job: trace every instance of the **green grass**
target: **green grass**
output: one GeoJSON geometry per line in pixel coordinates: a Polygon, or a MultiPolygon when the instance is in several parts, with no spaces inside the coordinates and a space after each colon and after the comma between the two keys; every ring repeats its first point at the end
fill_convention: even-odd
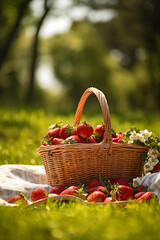
{"type": "Polygon", "coordinates": [[[148,240],[153,239],[160,239],[159,216],[159,206],[142,204],[140,205],[132,204],[134,205],[128,205],[128,208],[123,208],[107,206],[85,206],[78,203],[71,203],[69,204],[64,204],[60,205],[56,204],[49,204],[46,208],[40,207],[36,209],[21,211],[17,209],[9,208],[11,209],[1,208],[0,211],[0,233],[1,239],[10,240],[16,239],[17,240],[26,239],[41,240],[45,239],[50,240],[50,239],[77,240],[95,240],[99,239],[103,240],[107,239],[112,240],[133,240],[144,239],[148,240]]]}
{"type": "MultiPolygon", "coordinates": [[[[0,239],[11,240],[9,239],[24,240],[32,239],[35,240],[49,239],[75,240],[106,239],[110,240],[141,239],[160,239],[159,217],[160,207],[154,204],[146,205],[148,204],[131,204],[126,208],[112,207],[109,205],[105,206],[87,206],[79,203],[57,204],[50,203],[46,206],[40,206],[34,209],[27,208],[24,210],[17,208],[0,207],[0,239]]],[[[74,123],[74,114],[67,115],[57,115],[54,113],[46,113],[44,109],[15,109],[1,107],[0,112],[0,165],[5,164],[43,164],[40,157],[35,151],[39,147],[40,141],[50,125],[57,122],[70,123],[74,123]]],[[[112,127],[117,131],[125,131],[132,126],[143,129],[147,128],[149,131],[153,131],[158,136],[160,136],[159,119],[158,114],[147,114],[140,112],[134,112],[123,115],[111,113],[111,117],[112,127]]],[[[85,112],[81,119],[92,123],[93,127],[102,122],[103,118],[101,114],[87,115],[85,112]]]]}

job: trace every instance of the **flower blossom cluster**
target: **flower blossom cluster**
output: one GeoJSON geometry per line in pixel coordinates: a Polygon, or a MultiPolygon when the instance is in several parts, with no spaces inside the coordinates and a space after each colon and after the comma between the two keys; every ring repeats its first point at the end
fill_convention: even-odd
{"type": "Polygon", "coordinates": [[[147,159],[149,160],[145,163],[144,168],[144,173],[149,172],[147,171],[151,171],[153,170],[155,165],[158,163],[159,163],[159,161],[158,157],[160,154],[160,152],[159,151],[154,149],[150,149],[147,154],[147,159]]]}
{"type": "MultiPolygon", "coordinates": [[[[143,170],[145,175],[146,174],[150,172],[159,171],[160,171],[160,139],[154,136],[154,134],[153,134],[146,129],[144,130],[139,130],[134,127],[131,127],[125,134],[124,141],[125,143],[132,144],[141,144],[145,146],[149,147],[149,150],[146,157],[145,158],[145,162],[143,170]]],[[[140,184],[140,180],[139,178],[135,178],[134,180],[133,178],[133,184],[134,186],[138,186],[140,184]]]]}
{"type": "Polygon", "coordinates": [[[145,144],[148,140],[149,138],[152,134],[152,132],[150,132],[146,129],[144,130],[139,131],[141,132],[136,132],[135,130],[131,132],[129,137],[130,141],[130,143],[134,143],[133,142],[138,140],[143,143],[145,144]]]}

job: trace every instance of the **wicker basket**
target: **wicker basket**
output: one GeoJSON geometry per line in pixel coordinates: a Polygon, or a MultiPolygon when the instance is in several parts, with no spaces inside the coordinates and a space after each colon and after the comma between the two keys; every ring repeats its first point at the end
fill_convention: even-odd
{"type": "Polygon", "coordinates": [[[95,88],[91,87],[86,90],[83,94],[79,102],[75,116],[75,123],[80,121],[84,105],[87,99],[90,94],[95,94],[98,99],[100,105],[102,110],[104,120],[105,128],[104,140],[100,143],[91,143],[89,144],[83,143],[60,145],[40,146],[36,151],[41,155],[47,177],[49,184],[53,186],[59,184],[63,184],[67,186],[80,184],[81,183],[87,184],[93,179],[99,177],[99,174],[101,174],[108,179],[117,177],[121,177],[126,178],[129,182],[135,177],[142,176],[142,172],[144,163],[142,159],[142,155],[148,151],[148,148],[144,146],[132,144],[122,144],[112,143],[111,123],[110,118],[110,114],[108,104],[106,99],[103,93],[99,90],[95,88]]]}

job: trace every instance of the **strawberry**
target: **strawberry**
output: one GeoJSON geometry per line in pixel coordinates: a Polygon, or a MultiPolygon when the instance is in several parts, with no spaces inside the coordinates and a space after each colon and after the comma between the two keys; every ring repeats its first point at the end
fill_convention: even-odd
{"type": "Polygon", "coordinates": [[[152,192],[146,192],[135,201],[140,202],[149,202],[154,196],[155,198],[155,194],[152,192]]]}
{"type": "Polygon", "coordinates": [[[96,191],[92,192],[87,198],[87,201],[90,202],[105,202],[103,201],[107,198],[106,197],[105,193],[104,193],[100,191],[96,191]]]}
{"type": "Polygon", "coordinates": [[[77,135],[72,135],[74,136],[71,136],[67,138],[63,141],[63,144],[68,144],[81,143],[85,143],[85,139],[84,139],[77,135]]]}
{"type": "Polygon", "coordinates": [[[31,192],[30,197],[31,201],[34,201],[32,202],[42,199],[47,198],[47,197],[49,193],[45,190],[39,189],[35,189],[31,192]]]}
{"type": "Polygon", "coordinates": [[[41,143],[40,146],[49,146],[49,143],[41,143]]]}
{"type": "Polygon", "coordinates": [[[62,144],[60,143],[64,140],[61,138],[53,138],[52,141],[53,145],[57,145],[62,144]]]}
{"type": "Polygon", "coordinates": [[[75,127],[71,126],[73,125],[67,124],[63,126],[60,130],[60,134],[61,138],[66,139],[66,138],[75,134],[75,127]]]}
{"type": "Polygon", "coordinates": [[[78,188],[77,186],[71,186],[69,187],[60,193],[60,195],[74,195],[74,193],[77,193],[79,189],[78,188]]]}
{"type": "Polygon", "coordinates": [[[89,194],[95,191],[100,191],[104,192],[108,190],[104,187],[102,186],[94,186],[96,187],[92,187],[88,189],[88,192],[89,194]]]}
{"type": "Polygon", "coordinates": [[[50,191],[50,194],[55,194],[59,195],[60,193],[66,189],[67,188],[63,185],[56,185],[58,186],[54,186],[50,191]]]}
{"type": "Polygon", "coordinates": [[[105,125],[104,124],[100,124],[99,126],[98,124],[94,130],[94,133],[97,138],[102,139],[103,139],[104,134],[105,130],[105,125]]]}
{"type": "Polygon", "coordinates": [[[91,125],[86,123],[86,122],[81,123],[83,124],[79,124],[76,131],[79,136],[83,138],[89,138],[93,133],[93,129],[91,125]]]}
{"type": "Polygon", "coordinates": [[[146,192],[147,190],[147,188],[141,185],[135,188],[137,189],[134,189],[138,192],[146,192]]]}
{"type": "Polygon", "coordinates": [[[107,197],[104,201],[104,203],[114,202],[115,200],[111,197],[107,197]]]}
{"type": "Polygon", "coordinates": [[[101,183],[99,179],[94,179],[88,184],[87,188],[89,189],[93,187],[96,187],[101,185],[101,183]]]}
{"type": "Polygon", "coordinates": [[[50,130],[46,133],[46,137],[50,136],[48,137],[52,138],[60,138],[60,128],[55,128],[50,130]]]}
{"type": "Polygon", "coordinates": [[[118,185],[120,186],[114,186],[114,187],[113,191],[112,189],[110,193],[113,199],[120,200],[126,200],[131,197],[133,193],[133,189],[131,187],[123,185],[118,185]]]}
{"type": "Polygon", "coordinates": [[[112,185],[115,184],[124,185],[129,186],[129,182],[125,179],[121,177],[116,178],[112,179],[111,178],[110,182],[112,185]]]}
{"type": "Polygon", "coordinates": [[[28,202],[24,194],[23,193],[19,193],[19,194],[14,196],[8,200],[8,203],[17,204],[17,205],[24,204],[28,204],[28,202]]]}
{"type": "Polygon", "coordinates": [[[97,141],[92,137],[88,138],[86,138],[86,143],[97,143],[97,141]]]}
{"type": "Polygon", "coordinates": [[[154,167],[152,171],[151,170],[152,173],[157,172],[159,172],[160,170],[160,163],[157,163],[154,167]]]}
{"type": "Polygon", "coordinates": [[[143,191],[141,192],[139,192],[135,194],[133,198],[136,199],[137,199],[142,196],[145,192],[143,191]]]}
{"type": "Polygon", "coordinates": [[[122,133],[120,133],[115,136],[117,137],[112,138],[112,142],[121,143],[122,142],[122,138],[124,134],[122,133]]]}

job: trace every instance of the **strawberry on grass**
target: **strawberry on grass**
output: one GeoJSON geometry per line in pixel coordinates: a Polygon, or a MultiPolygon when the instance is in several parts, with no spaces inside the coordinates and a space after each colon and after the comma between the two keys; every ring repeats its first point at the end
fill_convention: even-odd
{"type": "Polygon", "coordinates": [[[90,194],[89,195],[87,198],[87,201],[90,202],[105,202],[103,201],[107,198],[106,197],[105,193],[104,193],[100,191],[95,191],[90,194]]]}
{"type": "Polygon", "coordinates": [[[137,192],[146,192],[147,191],[147,187],[146,187],[142,185],[141,185],[135,188],[136,193],[137,192]]]}
{"type": "Polygon", "coordinates": [[[156,195],[152,192],[146,192],[143,194],[138,198],[137,198],[136,202],[150,202],[151,199],[153,199],[157,200],[158,199],[156,195]]]}
{"type": "Polygon", "coordinates": [[[139,198],[144,194],[146,193],[143,191],[139,192],[137,192],[133,197],[133,199],[138,199],[139,198]]]}
{"type": "Polygon", "coordinates": [[[106,197],[106,200],[105,198],[104,203],[116,202],[115,201],[112,197],[106,197]]]}
{"type": "Polygon", "coordinates": [[[8,200],[7,202],[10,203],[19,205],[24,204],[28,205],[28,202],[25,196],[25,194],[20,192],[21,193],[19,193],[8,200]]]}
{"type": "Polygon", "coordinates": [[[96,187],[101,185],[101,183],[99,179],[94,179],[90,181],[87,187],[87,189],[89,189],[93,187],[96,187]]]}
{"type": "Polygon", "coordinates": [[[95,191],[97,191],[108,192],[108,191],[105,187],[101,186],[94,186],[96,187],[92,187],[88,189],[88,192],[89,194],[95,191]]]}
{"type": "Polygon", "coordinates": [[[55,194],[60,195],[60,193],[64,191],[66,188],[64,185],[56,185],[55,187],[54,185],[50,191],[50,194],[55,194]]]}
{"type": "Polygon", "coordinates": [[[110,191],[110,193],[113,199],[117,200],[122,201],[126,200],[132,197],[133,193],[133,189],[131,187],[124,185],[114,185],[114,189],[110,191]]]}
{"type": "Polygon", "coordinates": [[[34,202],[38,200],[47,198],[49,194],[49,192],[45,190],[41,189],[35,189],[31,192],[30,197],[31,201],[34,202]]]}
{"type": "Polygon", "coordinates": [[[119,177],[115,178],[114,178],[110,180],[111,185],[112,185],[116,184],[129,186],[129,183],[125,178],[119,177]]]}
{"type": "Polygon", "coordinates": [[[65,189],[65,190],[60,193],[60,195],[73,195],[79,191],[79,188],[76,186],[71,186],[65,189]]]}

